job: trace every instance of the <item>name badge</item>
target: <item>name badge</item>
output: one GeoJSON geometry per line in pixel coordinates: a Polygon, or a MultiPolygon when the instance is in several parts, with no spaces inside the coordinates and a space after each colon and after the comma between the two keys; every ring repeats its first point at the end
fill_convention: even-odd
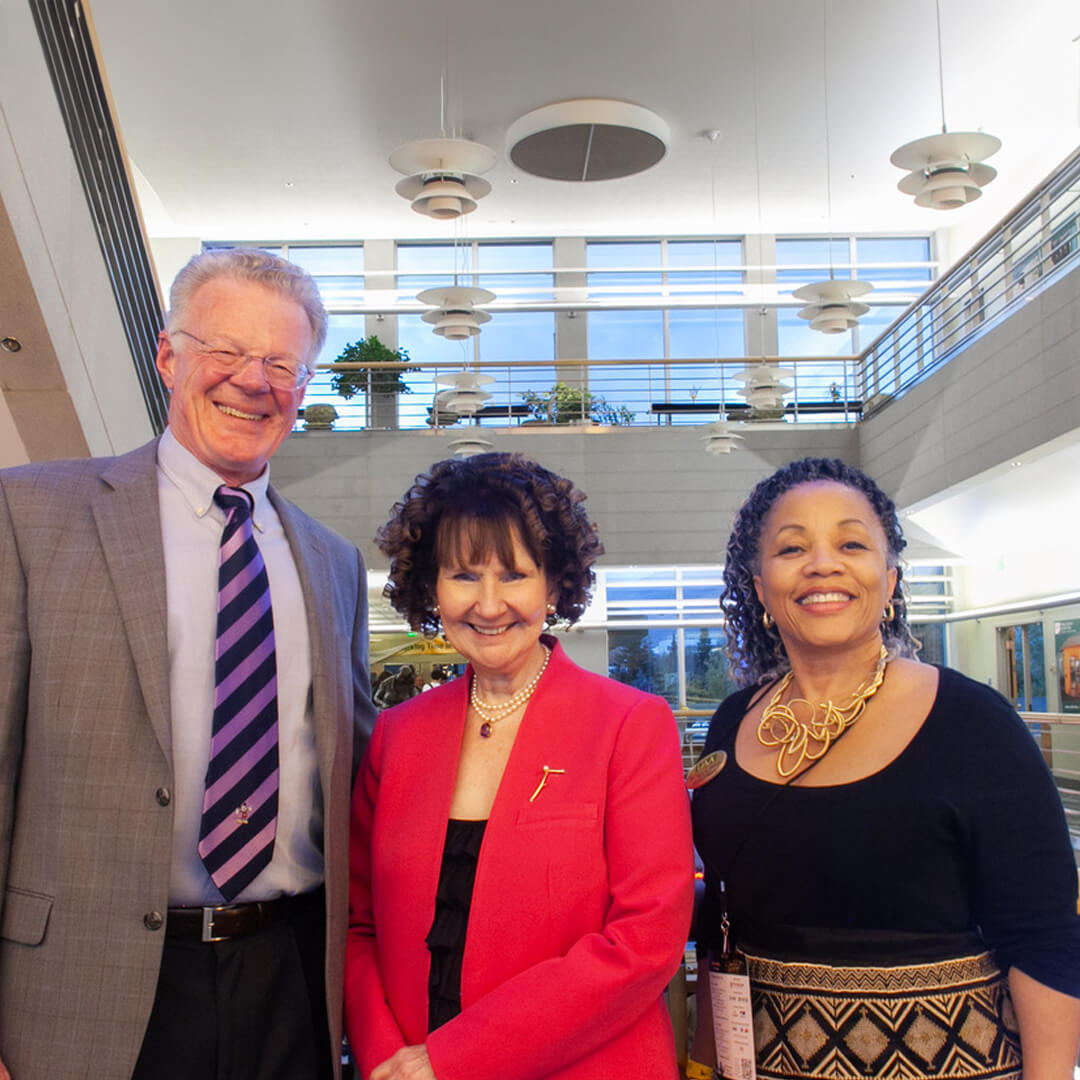
{"type": "Polygon", "coordinates": [[[710,961],[709,974],[713,1013],[713,1026],[719,1075],[728,1080],[756,1080],[756,1065],[750,985],[745,959],[739,956],[710,961]]]}
{"type": "Polygon", "coordinates": [[[702,757],[689,771],[686,778],[686,785],[688,789],[695,790],[705,785],[723,770],[727,761],[727,751],[719,750],[702,757]]]}

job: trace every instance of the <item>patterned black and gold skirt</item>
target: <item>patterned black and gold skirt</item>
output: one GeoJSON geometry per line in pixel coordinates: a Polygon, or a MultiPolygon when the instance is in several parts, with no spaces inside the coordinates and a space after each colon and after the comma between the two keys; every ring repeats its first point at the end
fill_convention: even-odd
{"type": "Polygon", "coordinates": [[[902,966],[876,967],[834,966],[777,960],[748,954],[758,1075],[761,1080],[789,1080],[806,1077],[841,1080],[871,1077],[895,1080],[969,1080],[1020,1080],[1021,1062],[1018,1030],[1006,981],[990,953],[902,966]]]}

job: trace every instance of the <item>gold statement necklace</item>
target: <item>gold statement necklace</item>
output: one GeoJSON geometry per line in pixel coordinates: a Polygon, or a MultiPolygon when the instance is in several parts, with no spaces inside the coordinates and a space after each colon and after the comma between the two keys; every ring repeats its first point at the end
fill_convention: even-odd
{"type": "Polygon", "coordinates": [[[882,684],[888,659],[887,649],[882,644],[875,670],[854,693],[847,705],[837,706],[831,700],[815,705],[805,699],[794,698],[785,704],[779,700],[792,682],[793,672],[787,672],[763,712],[757,730],[759,744],[769,748],[779,747],[776,763],[778,774],[784,778],[790,777],[807,761],[816,761],[825,755],[834,741],[856,722],[868,702],[882,684]],[[792,708],[797,704],[808,707],[811,713],[809,721],[799,721],[792,708]],[[824,713],[819,721],[818,712],[824,713]]]}
{"type": "Polygon", "coordinates": [[[509,715],[528,702],[535,690],[550,660],[551,651],[546,645],[542,645],[545,654],[541,667],[534,678],[504,703],[497,705],[486,703],[479,698],[475,672],[473,676],[470,691],[470,703],[483,722],[479,732],[482,738],[489,738],[493,733],[495,723],[509,715]]]}

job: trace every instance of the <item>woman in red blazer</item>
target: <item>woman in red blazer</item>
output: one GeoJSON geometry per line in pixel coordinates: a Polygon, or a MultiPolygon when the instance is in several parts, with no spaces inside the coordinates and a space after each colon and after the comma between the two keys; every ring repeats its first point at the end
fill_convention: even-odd
{"type": "Polygon", "coordinates": [[[584,609],[600,545],[572,484],[518,455],[490,454],[438,463],[410,489],[377,539],[392,563],[387,595],[415,629],[442,633],[471,662],[465,676],[381,714],[353,796],[351,919],[346,968],[346,1024],[362,1080],[598,1080],[618,1076],[649,1079],[676,1077],[675,1048],[662,994],[683,953],[692,903],[692,862],[688,815],[676,726],[664,701],[578,668],[542,630],[556,617],[574,621],[584,609]]]}

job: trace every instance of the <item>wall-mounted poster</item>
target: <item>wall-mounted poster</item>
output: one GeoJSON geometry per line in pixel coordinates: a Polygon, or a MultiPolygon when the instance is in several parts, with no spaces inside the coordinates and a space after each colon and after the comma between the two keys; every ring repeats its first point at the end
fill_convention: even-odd
{"type": "Polygon", "coordinates": [[[1066,713],[1080,713],[1080,619],[1055,622],[1054,627],[1062,711],[1066,713]]]}

